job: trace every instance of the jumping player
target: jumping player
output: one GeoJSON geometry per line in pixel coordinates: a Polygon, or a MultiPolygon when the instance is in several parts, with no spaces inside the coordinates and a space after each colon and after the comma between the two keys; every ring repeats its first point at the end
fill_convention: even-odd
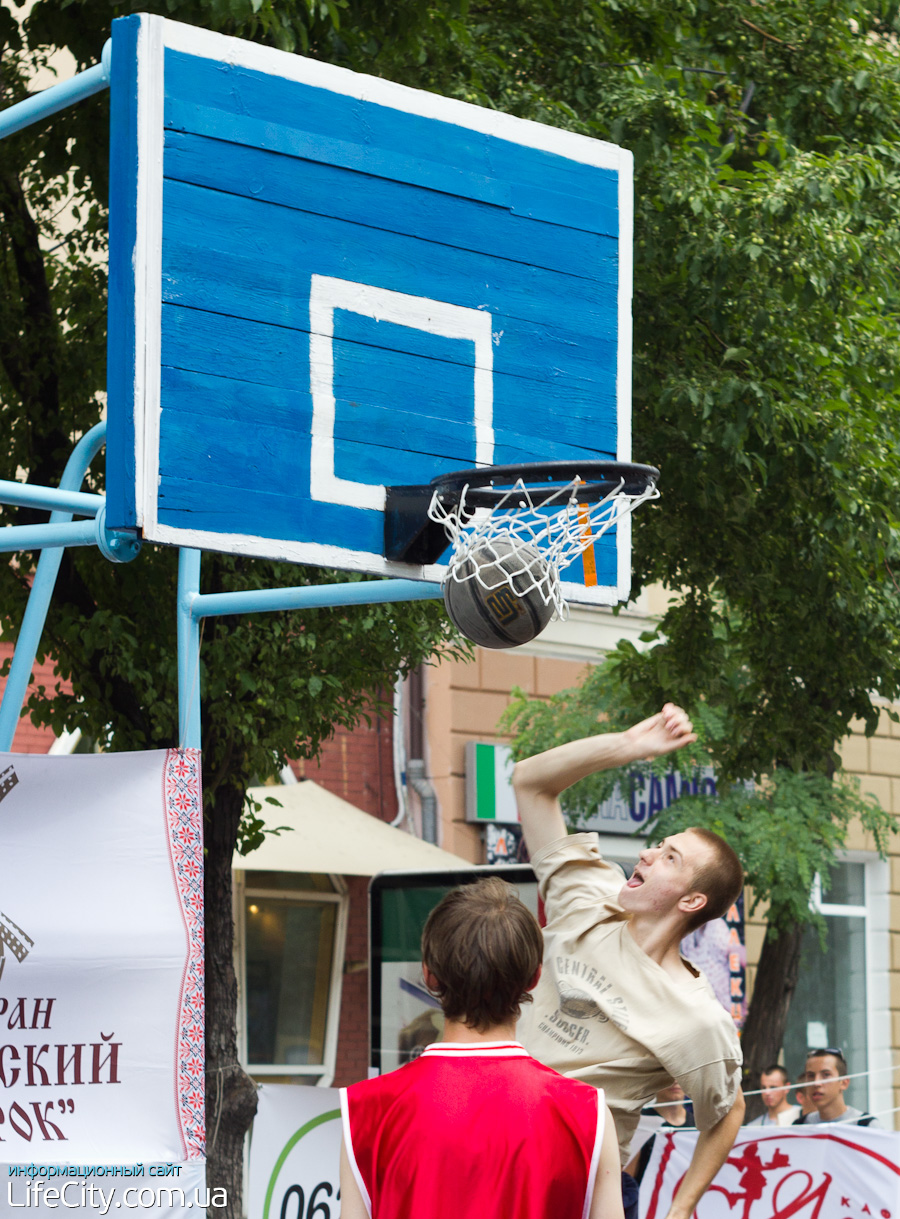
{"type": "MultiPolygon", "coordinates": [[[[684,711],[668,703],[662,712],[621,733],[607,733],[566,744],[517,763],[513,778],[522,826],[545,908],[544,971],[520,1030],[527,1050],[560,1072],[603,1088],[615,1121],[624,1165],[642,1107],[674,1078],[691,1098],[700,1134],[691,1163],[672,1202],[668,1219],[687,1219],[731,1150],[745,1110],[740,1084],[742,1058],[734,1026],[700,972],[679,955],[681,938],[704,922],[725,914],[740,892],[743,874],[735,853],[719,836],[702,829],[688,829],[642,851],[630,880],[602,858],[596,833],[567,834],[558,798],[561,792],[588,774],[668,754],[696,740],[684,711]]],[[[626,1216],[637,1214],[637,1189],[631,1178],[622,1176],[626,1216]]]]}
{"type": "Polygon", "coordinates": [[[583,1083],[567,1079],[531,1058],[515,1039],[515,1021],[541,973],[541,929],[512,886],[494,877],[455,889],[431,912],[423,934],[422,951],[425,983],[439,999],[446,1019],[442,1040],[426,1047],[420,1057],[388,1074],[342,1089],[341,1219],[549,1219],[623,1219],[615,1130],[601,1093],[583,1083]]]}

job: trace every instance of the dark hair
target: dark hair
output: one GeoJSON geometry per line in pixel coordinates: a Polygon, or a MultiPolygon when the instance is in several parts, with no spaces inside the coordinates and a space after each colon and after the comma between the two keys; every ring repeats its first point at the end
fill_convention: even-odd
{"type": "Polygon", "coordinates": [[[708,897],[705,906],[688,921],[688,930],[692,931],[707,922],[725,915],[738,897],[743,885],[743,871],[739,858],[727,842],[716,833],[701,827],[689,827],[687,832],[694,834],[712,850],[712,859],[698,866],[692,881],[693,888],[708,897]]]}
{"type": "Polygon", "coordinates": [[[838,1074],[843,1077],[848,1074],[848,1066],[841,1050],[835,1047],[823,1047],[825,1048],[807,1049],[807,1063],[810,1058],[815,1057],[830,1056],[836,1060],[839,1069],[838,1074]]]}
{"type": "Polygon", "coordinates": [[[791,1082],[785,1067],[780,1064],[776,1063],[763,1068],[760,1073],[760,1081],[763,1075],[779,1072],[782,1076],[783,1084],[787,1085],[791,1082]]]}
{"type": "Polygon", "coordinates": [[[437,995],[446,1018],[462,1022],[479,1032],[519,1018],[521,1004],[532,1000],[527,988],[533,982],[542,960],[543,942],[540,928],[512,885],[494,876],[461,886],[447,894],[429,916],[422,935],[422,960],[438,981],[437,995]]]}

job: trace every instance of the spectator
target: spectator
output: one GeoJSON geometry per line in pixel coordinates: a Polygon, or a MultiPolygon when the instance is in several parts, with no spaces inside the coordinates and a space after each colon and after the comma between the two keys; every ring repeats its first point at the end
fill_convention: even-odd
{"type": "Polygon", "coordinates": [[[795,1099],[801,1110],[801,1115],[796,1119],[794,1124],[802,1124],[805,1118],[816,1112],[815,1106],[809,1098],[806,1091],[802,1086],[806,1079],[806,1074],[804,1070],[800,1075],[797,1087],[795,1089],[795,1099]]]}
{"type": "Polygon", "coordinates": [[[801,1114],[800,1106],[790,1104],[787,1099],[791,1082],[784,1067],[774,1063],[760,1072],[760,1083],[762,1091],[762,1098],[765,1109],[764,1113],[747,1124],[751,1126],[791,1126],[801,1114]]]}
{"type": "MultiPolygon", "coordinates": [[[[686,1099],[684,1091],[677,1082],[672,1081],[670,1085],[657,1093],[654,1104],[642,1110],[642,1117],[662,1117],[661,1129],[694,1127],[693,1106],[686,1099]]],[[[625,1170],[640,1184],[651,1156],[656,1133],[650,1135],[626,1166],[625,1170]]]]}
{"type": "Polygon", "coordinates": [[[845,1103],[844,1094],[849,1084],[847,1064],[840,1049],[832,1047],[808,1050],[804,1081],[806,1085],[804,1089],[817,1111],[801,1118],[794,1124],[812,1124],[838,1122],[878,1128],[882,1128],[875,1117],[845,1103]]]}

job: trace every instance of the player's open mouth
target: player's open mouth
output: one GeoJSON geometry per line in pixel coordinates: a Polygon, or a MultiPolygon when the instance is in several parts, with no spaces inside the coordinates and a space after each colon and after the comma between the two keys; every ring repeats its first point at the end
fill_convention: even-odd
{"type": "Polygon", "coordinates": [[[633,874],[626,883],[626,887],[630,887],[632,888],[640,886],[644,883],[644,878],[640,876],[636,871],[633,874]]]}

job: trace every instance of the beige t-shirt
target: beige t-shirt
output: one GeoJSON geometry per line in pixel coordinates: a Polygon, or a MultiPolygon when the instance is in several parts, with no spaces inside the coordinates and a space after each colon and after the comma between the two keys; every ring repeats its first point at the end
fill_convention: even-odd
{"type": "Polygon", "coordinates": [[[698,1129],[709,1129],[731,1109],[740,1087],[742,1056],[733,1022],[719,1003],[702,974],[687,965],[683,983],[673,978],[641,949],[627,928],[629,916],[616,900],[624,882],[620,870],[602,859],[596,833],[576,833],[546,845],[532,859],[546,913],[543,972],[532,1003],[524,1006],[517,1037],[533,1056],[560,1072],[604,1089],[616,1126],[623,1164],[643,1106],[674,1078],[692,1100],[698,1129]]]}

